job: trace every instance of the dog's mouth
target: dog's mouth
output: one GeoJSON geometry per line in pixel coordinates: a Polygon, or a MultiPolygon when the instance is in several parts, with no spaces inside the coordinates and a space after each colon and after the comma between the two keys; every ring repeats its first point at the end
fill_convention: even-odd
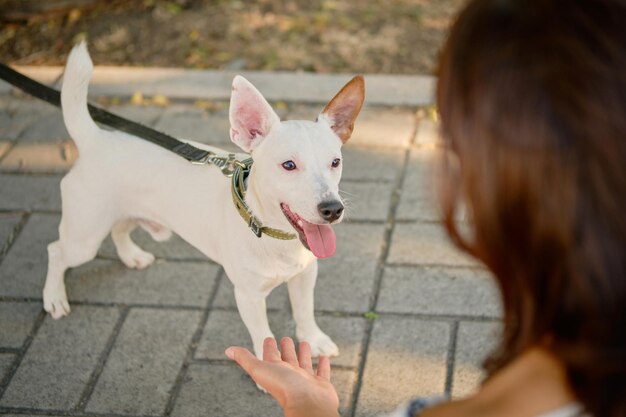
{"type": "Polygon", "coordinates": [[[297,214],[290,210],[289,206],[285,203],[281,203],[281,208],[285,216],[293,227],[298,233],[300,240],[304,246],[314,254],[318,258],[326,258],[331,256],[335,253],[336,247],[336,238],[333,228],[328,224],[315,224],[307,221],[297,214]]]}

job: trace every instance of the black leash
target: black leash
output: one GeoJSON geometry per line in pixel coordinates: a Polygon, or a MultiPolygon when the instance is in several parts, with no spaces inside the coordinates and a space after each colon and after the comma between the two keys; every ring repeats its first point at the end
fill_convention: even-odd
{"type": "MultiPolygon", "coordinates": [[[[140,137],[175,153],[191,162],[204,163],[210,155],[209,152],[180,141],[173,137],[166,134],[143,125],[118,116],[99,107],[88,104],[89,113],[94,120],[108,126],[127,133],[140,137]]],[[[0,79],[1,79],[31,95],[61,108],[60,92],[36,81],[16,71],[4,64],[0,62],[0,79]]]]}

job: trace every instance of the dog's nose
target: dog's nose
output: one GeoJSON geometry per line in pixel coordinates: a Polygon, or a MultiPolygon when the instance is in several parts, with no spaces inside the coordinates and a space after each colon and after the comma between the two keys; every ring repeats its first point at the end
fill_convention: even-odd
{"type": "Polygon", "coordinates": [[[339,201],[335,200],[333,201],[329,201],[323,202],[318,205],[318,210],[320,214],[323,219],[329,221],[327,222],[332,222],[338,219],[341,215],[344,209],[343,204],[339,201]]]}

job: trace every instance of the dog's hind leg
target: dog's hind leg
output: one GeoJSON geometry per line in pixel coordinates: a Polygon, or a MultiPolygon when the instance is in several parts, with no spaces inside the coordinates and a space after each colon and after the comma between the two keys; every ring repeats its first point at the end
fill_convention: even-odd
{"type": "Polygon", "coordinates": [[[143,250],[133,242],[130,233],[140,224],[138,220],[132,219],[122,219],[115,224],[111,232],[112,239],[116,247],[118,255],[122,261],[128,268],[139,269],[144,269],[154,262],[155,258],[153,254],[143,250]]]}
{"type": "Polygon", "coordinates": [[[112,221],[108,222],[106,218],[98,217],[98,213],[91,204],[87,207],[67,207],[64,203],[63,214],[59,230],[60,239],[48,245],[48,269],[43,292],[44,309],[51,314],[52,318],[58,319],[70,313],[70,308],[67,297],[64,280],[65,271],[69,268],[78,266],[87,262],[94,258],[101,243],[111,229],[112,221]]]}
{"type": "Polygon", "coordinates": [[[142,220],[138,220],[139,226],[141,226],[144,230],[148,232],[155,241],[160,242],[166,241],[172,237],[172,231],[169,229],[159,224],[152,221],[146,220],[140,219],[142,220]]]}

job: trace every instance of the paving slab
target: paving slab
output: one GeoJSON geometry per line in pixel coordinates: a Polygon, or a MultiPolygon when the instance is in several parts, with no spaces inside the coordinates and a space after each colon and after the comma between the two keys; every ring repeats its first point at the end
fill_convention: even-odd
{"type": "Polygon", "coordinates": [[[393,264],[410,264],[460,266],[467,267],[479,267],[480,264],[472,258],[455,247],[447,235],[442,225],[438,224],[419,223],[415,224],[403,224],[401,223],[396,225],[393,235],[388,259],[388,263],[393,264]]]}
{"type": "Polygon", "coordinates": [[[32,214],[0,265],[0,295],[8,296],[41,298],[47,267],[47,245],[58,238],[58,227],[60,216],[44,214],[32,214]]]}
{"type": "MultiPolygon", "coordinates": [[[[33,97],[16,89],[17,94],[3,96],[8,99],[7,108],[14,118],[27,117],[37,120],[42,116],[49,115],[60,111],[57,107],[42,100],[33,97]]],[[[0,81],[0,89],[4,82],[0,81]]]]}
{"type": "Polygon", "coordinates": [[[21,348],[24,342],[33,329],[34,324],[42,309],[41,303],[35,302],[0,302],[0,347],[5,348],[21,348]]]}
{"type": "Polygon", "coordinates": [[[329,315],[320,315],[318,314],[316,318],[318,324],[321,329],[332,338],[339,348],[339,356],[331,358],[331,365],[351,368],[357,368],[361,359],[362,343],[365,335],[367,320],[360,317],[345,317],[329,315]]]}
{"type": "Polygon", "coordinates": [[[8,249],[10,244],[15,236],[16,230],[17,225],[22,221],[24,214],[19,212],[0,212],[0,258],[8,249]]]}
{"type": "Polygon", "coordinates": [[[360,146],[407,147],[411,142],[413,138],[415,126],[415,114],[413,111],[404,109],[391,109],[368,107],[362,110],[355,124],[355,128],[349,143],[360,146]]]}
{"type": "MultiPolygon", "coordinates": [[[[23,130],[19,137],[19,143],[45,143],[63,141],[71,138],[65,126],[61,109],[52,107],[51,109],[38,114],[37,118],[23,130]]],[[[18,111],[18,114],[28,110],[25,108],[18,111]]]]}
{"type": "MultiPolygon", "coordinates": [[[[19,112],[14,111],[17,102],[22,100],[11,98],[10,107],[12,108],[2,111],[0,118],[0,139],[2,140],[15,141],[22,133],[27,128],[33,123],[34,123],[42,112],[50,112],[51,110],[44,106],[35,104],[32,109],[19,112]]],[[[19,106],[27,106],[35,102],[34,101],[28,100],[19,106]]]]}
{"type": "MultiPolygon", "coordinates": [[[[242,346],[252,350],[252,343],[248,332],[238,312],[233,311],[214,310],[210,312],[195,354],[195,359],[208,360],[225,360],[224,350],[230,345],[242,346]]],[[[270,326],[277,340],[285,336],[293,337],[295,334],[295,324],[291,316],[290,312],[284,311],[280,312],[272,311],[268,313],[268,319],[270,326]]]]}
{"type": "Polygon", "coordinates": [[[0,106],[0,138],[7,140],[9,139],[7,133],[9,125],[10,127],[12,116],[11,112],[7,109],[0,106]]]}
{"type": "Polygon", "coordinates": [[[49,211],[60,211],[61,207],[60,186],[61,176],[14,175],[0,174],[0,194],[2,197],[0,200],[0,209],[7,210],[23,210],[36,211],[40,210],[49,211]]]}
{"type": "Polygon", "coordinates": [[[154,415],[163,413],[188,348],[201,316],[201,312],[195,311],[161,310],[157,309],[132,309],[128,315],[86,407],[87,412],[104,413],[154,415]]]}
{"type": "Polygon", "coordinates": [[[473,394],[478,389],[481,382],[485,375],[482,367],[482,363],[485,359],[496,346],[502,327],[501,322],[461,322],[459,326],[457,338],[457,345],[455,357],[453,381],[452,386],[452,393],[453,397],[462,397],[473,394]]]}
{"type": "MultiPolygon", "coordinates": [[[[229,311],[213,310],[210,314],[195,354],[195,359],[208,360],[225,360],[224,351],[230,345],[243,346],[252,350],[252,345],[249,334],[237,311],[229,311]]],[[[365,331],[365,319],[352,317],[342,317],[322,316],[318,315],[316,319],[321,329],[330,336],[340,349],[340,355],[332,359],[332,365],[355,368],[359,365],[361,345],[365,331]]],[[[290,312],[277,312],[273,311],[268,314],[270,326],[277,340],[287,336],[296,340],[295,333],[295,323],[290,312]]]]}
{"type": "Polygon", "coordinates": [[[495,317],[499,317],[501,313],[498,291],[495,282],[487,271],[478,269],[434,267],[387,267],[384,273],[377,307],[377,311],[402,313],[436,315],[453,315],[495,317]]]}
{"type": "Polygon", "coordinates": [[[192,364],[188,370],[171,416],[176,417],[236,416],[241,417],[271,417],[280,416],[282,412],[276,401],[269,395],[261,392],[250,378],[237,366],[233,364],[224,365],[216,364],[192,364]]]}
{"type": "MultiPolygon", "coordinates": [[[[285,120],[304,120],[315,121],[324,108],[325,104],[308,104],[296,103],[290,105],[287,110],[285,117],[280,119],[285,120]]],[[[329,96],[327,102],[331,100],[333,96],[329,96]]]]}
{"type": "Polygon", "coordinates": [[[8,112],[10,110],[11,106],[10,95],[8,94],[3,94],[1,95],[0,96],[0,111],[4,112],[8,112]]]}
{"type": "Polygon", "coordinates": [[[344,202],[345,208],[345,213],[344,218],[348,221],[379,221],[383,222],[387,220],[391,203],[391,198],[393,189],[389,184],[381,183],[367,183],[343,181],[340,185],[340,194],[344,202]]]}
{"type": "MultiPolygon", "coordinates": [[[[238,367],[233,364],[209,364],[203,363],[190,366],[171,416],[179,417],[229,416],[248,417],[274,417],[282,415],[282,411],[275,400],[271,396],[260,391],[249,377],[238,367]]],[[[337,390],[340,400],[340,412],[345,416],[349,416],[349,409],[356,379],[356,373],[348,370],[334,370],[331,379],[337,390]]]]}
{"type": "Polygon", "coordinates": [[[0,140],[0,160],[6,155],[13,145],[13,143],[9,141],[5,140],[0,140]]]}
{"type": "Polygon", "coordinates": [[[42,173],[46,174],[63,173],[67,172],[71,167],[78,156],[78,152],[73,141],[67,139],[54,142],[38,143],[19,143],[11,148],[0,163],[0,171],[4,172],[19,173],[42,173]]]}
{"type": "MultiPolygon", "coordinates": [[[[399,204],[396,215],[397,220],[404,221],[441,222],[442,217],[437,192],[438,182],[441,178],[441,174],[443,152],[443,148],[432,146],[420,146],[411,148],[409,161],[399,204]]],[[[455,215],[455,219],[460,222],[464,222],[469,218],[465,207],[460,206],[455,215]]]]}
{"type": "Polygon", "coordinates": [[[423,117],[419,121],[417,125],[417,130],[415,139],[414,143],[417,145],[424,146],[424,145],[433,146],[437,145],[441,143],[440,132],[440,127],[438,123],[428,118],[423,117]]]}
{"type": "Polygon", "coordinates": [[[64,416],[55,415],[49,414],[35,414],[37,415],[29,414],[14,414],[8,413],[10,414],[6,414],[6,417],[66,417],[64,416]]]}
{"type": "Polygon", "coordinates": [[[317,310],[348,312],[367,312],[369,308],[374,289],[374,284],[377,274],[377,263],[383,246],[385,225],[353,224],[345,223],[335,227],[337,238],[337,250],[334,256],[330,258],[319,260],[319,270],[315,293],[315,305],[317,310]]]}
{"type": "MultiPolygon", "coordinates": [[[[384,182],[390,183],[395,181],[404,162],[404,150],[399,148],[371,147],[364,147],[352,146],[350,141],[347,146],[343,148],[343,166],[342,181],[349,180],[361,181],[384,182]]],[[[343,183],[339,183],[341,188],[343,183]]]]}
{"type": "Polygon", "coordinates": [[[69,316],[57,321],[46,318],[0,401],[0,406],[62,410],[69,410],[77,404],[95,367],[119,316],[118,308],[77,306],[69,316]]]}
{"type": "Polygon", "coordinates": [[[357,378],[357,373],[354,371],[338,369],[331,369],[331,381],[337,392],[339,400],[339,411],[340,415],[347,417],[351,415],[354,392],[357,378]]]}
{"type": "Polygon", "coordinates": [[[373,416],[383,412],[390,412],[403,402],[415,397],[420,397],[440,395],[444,393],[446,374],[446,355],[450,337],[450,323],[434,321],[424,321],[413,318],[401,318],[381,317],[375,321],[366,362],[356,415],[360,417],[373,416]]]}
{"type": "Polygon", "coordinates": [[[120,116],[147,126],[153,127],[164,112],[164,108],[157,106],[147,106],[128,104],[123,104],[119,105],[111,106],[105,108],[109,111],[120,116]]]}
{"type": "Polygon", "coordinates": [[[5,377],[11,368],[14,361],[17,355],[13,354],[5,353],[0,353],[0,381],[2,381],[5,377]]]}
{"type": "Polygon", "coordinates": [[[435,183],[435,165],[441,152],[435,149],[423,148],[413,148],[411,150],[399,204],[397,210],[396,219],[406,221],[408,220],[413,221],[417,220],[422,221],[439,221],[441,217],[437,202],[437,198],[434,187],[435,183]]]}
{"type": "Polygon", "coordinates": [[[120,262],[96,260],[74,269],[70,270],[66,276],[66,284],[68,296],[70,303],[77,302],[119,303],[124,304],[145,304],[165,306],[202,307],[206,306],[213,289],[220,268],[213,264],[193,262],[174,262],[158,261],[144,270],[140,271],[128,268],[120,262]]]}

